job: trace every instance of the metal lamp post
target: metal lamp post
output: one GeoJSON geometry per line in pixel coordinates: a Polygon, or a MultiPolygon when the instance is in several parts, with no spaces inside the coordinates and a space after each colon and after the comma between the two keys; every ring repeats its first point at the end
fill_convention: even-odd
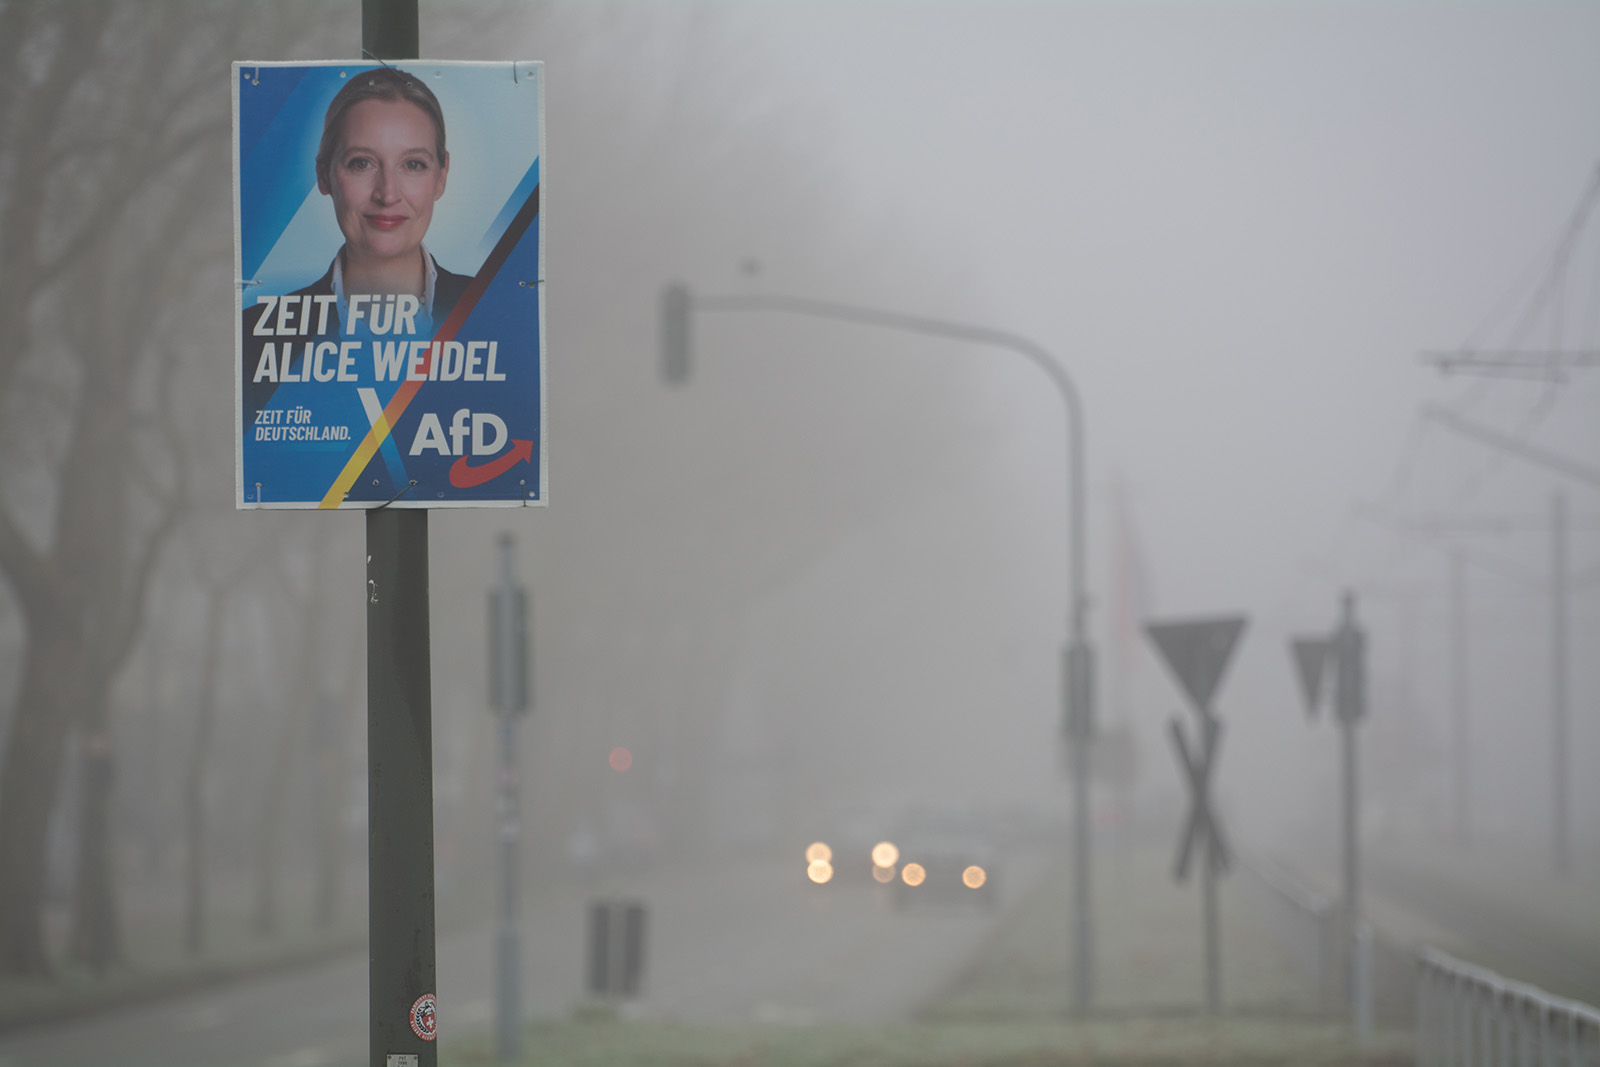
{"type": "Polygon", "coordinates": [[[691,312],[771,311],[878,327],[998,347],[1022,355],[1044,371],[1060,393],[1066,409],[1069,522],[1069,638],[1064,653],[1064,724],[1073,789],[1073,960],[1075,1008],[1087,1013],[1093,998],[1093,949],[1091,933],[1089,750],[1094,731],[1094,677],[1092,648],[1087,637],[1086,538],[1084,417],[1080,395],[1072,379],[1046,349],[1021,335],[982,326],[884,311],[839,303],[775,295],[694,296],[685,284],[673,282],[663,288],[660,301],[662,376],[668,385],[686,385],[690,372],[691,312]]]}

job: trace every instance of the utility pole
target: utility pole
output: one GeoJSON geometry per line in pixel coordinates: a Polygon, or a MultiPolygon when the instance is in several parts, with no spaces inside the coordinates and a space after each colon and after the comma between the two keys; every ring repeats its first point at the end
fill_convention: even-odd
{"type": "Polygon", "coordinates": [[[1567,568],[1567,519],[1565,495],[1558,491],[1551,498],[1551,550],[1552,672],[1551,687],[1553,766],[1552,780],[1553,798],[1553,865],[1556,875],[1565,876],[1570,870],[1570,837],[1567,771],[1568,767],[1567,616],[1566,588],[1567,568]]]}
{"type": "MultiPolygon", "coordinates": [[[[493,157],[521,174],[504,206],[468,196],[475,219],[450,228],[474,241],[495,235],[480,262],[453,295],[435,294],[394,295],[395,321],[372,333],[432,333],[432,340],[410,340],[415,372],[393,389],[359,390],[369,425],[325,448],[302,448],[296,441],[331,441],[331,427],[310,425],[311,408],[293,399],[354,392],[341,385],[277,392],[278,382],[330,382],[333,376],[311,366],[338,345],[305,343],[296,375],[287,341],[278,352],[246,340],[271,333],[248,325],[247,310],[265,320],[275,305],[282,330],[297,315],[300,334],[367,333],[356,305],[385,303],[381,294],[354,292],[336,318],[332,295],[316,297],[324,313],[312,330],[310,296],[246,292],[246,287],[281,288],[249,277],[274,248],[293,248],[289,258],[315,253],[324,236],[286,237],[281,206],[299,202],[312,175],[316,130],[341,124],[344,104],[393,91],[436,103],[421,74],[400,70],[419,58],[418,0],[362,0],[360,52],[365,58],[306,63],[234,62],[234,179],[239,297],[236,367],[258,366],[252,391],[248,368],[236,378],[236,506],[364,510],[366,553],[369,1053],[370,1067],[434,1067],[437,1061],[436,957],[428,507],[461,505],[523,507],[544,502],[543,244],[539,239],[539,162],[543,152],[543,65],[511,65],[506,78],[482,64],[428,64],[427,81],[496,88],[477,109],[507,134],[495,140],[493,157]],[[502,359],[493,390],[470,389],[470,407],[454,386],[428,387],[437,410],[455,409],[450,438],[457,453],[470,415],[474,456],[496,455],[485,462],[444,463],[421,455],[439,441],[439,458],[450,454],[436,411],[411,410],[418,434],[409,471],[395,447],[395,433],[408,433],[406,410],[424,384],[441,379],[431,368],[465,325],[502,359]],[[283,449],[263,447],[280,438],[249,429],[304,424],[307,435],[285,433],[283,449]]],[[[428,122],[443,140],[443,118],[421,103],[415,113],[388,112],[379,132],[401,129],[391,119],[428,122]]],[[[347,217],[339,228],[350,235],[340,255],[354,280],[360,240],[347,217]]],[[[430,263],[414,226],[407,240],[420,267],[430,263]]],[[[375,366],[374,384],[389,375],[375,366]]]]}
{"type": "MultiPolygon", "coordinates": [[[[1566,589],[1567,567],[1567,516],[1565,494],[1558,490],[1552,496],[1550,524],[1552,559],[1550,581],[1551,611],[1551,654],[1552,774],[1553,868],[1558,875],[1566,875],[1570,866],[1570,833],[1568,799],[1567,618],[1566,589]]],[[[1424,414],[1463,435],[1476,439],[1569,479],[1600,488],[1600,469],[1532,446],[1439,408],[1424,408],[1424,414]]]]}
{"type": "Polygon", "coordinates": [[[1470,714],[1468,703],[1466,608],[1466,569],[1464,555],[1458,547],[1450,549],[1451,628],[1451,689],[1454,726],[1453,737],[1452,827],[1454,841],[1459,845],[1466,845],[1470,835],[1470,714]]]}
{"type": "MultiPolygon", "coordinates": [[[[437,1067],[434,879],[428,510],[378,507],[366,510],[368,668],[369,975],[369,1067],[437,1067]]],[[[415,58],[420,54],[417,0],[362,0],[362,51],[383,60],[415,58]]]]}

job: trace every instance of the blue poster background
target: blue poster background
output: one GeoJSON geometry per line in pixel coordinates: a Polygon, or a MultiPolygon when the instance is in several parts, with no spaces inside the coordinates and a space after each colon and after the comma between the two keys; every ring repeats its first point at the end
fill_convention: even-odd
{"type": "Polygon", "coordinates": [[[538,182],[542,152],[542,66],[537,63],[451,63],[417,60],[393,64],[432,89],[444,114],[450,165],[445,193],[436,203],[424,245],[443,270],[472,279],[450,322],[417,318],[409,335],[344,321],[336,334],[297,329],[312,297],[281,299],[322,279],[343,242],[329,198],[316,189],[315,156],[328,104],[343,85],[376,63],[234,64],[236,252],[239,273],[236,351],[236,505],[243,507],[424,507],[542,504],[545,496],[542,240],[538,182]],[[369,435],[382,443],[363,463],[361,447],[369,435]],[[430,345],[446,334],[459,348],[430,345]],[[407,384],[407,375],[433,379],[407,384]]]}

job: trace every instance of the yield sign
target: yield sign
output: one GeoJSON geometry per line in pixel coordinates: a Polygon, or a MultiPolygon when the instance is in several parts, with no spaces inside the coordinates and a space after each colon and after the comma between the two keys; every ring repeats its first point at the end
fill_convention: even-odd
{"type": "Polygon", "coordinates": [[[1332,640],[1320,638],[1295,638],[1291,643],[1299,680],[1309,715],[1315,716],[1319,702],[1323,673],[1333,647],[1332,640]]]}
{"type": "Polygon", "coordinates": [[[1179,761],[1190,789],[1191,805],[1188,819],[1179,843],[1179,850],[1174,867],[1174,879],[1180,883],[1187,879],[1193,851],[1198,846],[1207,850],[1210,872],[1225,873],[1230,863],[1230,856],[1221,826],[1212,809],[1210,793],[1210,782],[1219,746],[1221,725],[1213,715],[1202,713],[1198,750],[1191,749],[1180,721],[1176,717],[1169,722],[1170,733],[1179,761]]]}
{"type": "Polygon", "coordinates": [[[1151,623],[1146,625],[1146,631],[1197,710],[1209,712],[1211,700],[1246,622],[1245,616],[1237,616],[1173,623],[1151,623]]]}

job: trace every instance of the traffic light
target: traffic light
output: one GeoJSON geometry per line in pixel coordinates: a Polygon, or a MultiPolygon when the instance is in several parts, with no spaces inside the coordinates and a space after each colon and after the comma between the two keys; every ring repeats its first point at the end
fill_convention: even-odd
{"type": "Polygon", "coordinates": [[[1343,600],[1343,619],[1333,639],[1336,658],[1334,700],[1336,713],[1340,721],[1354,725],[1365,717],[1366,709],[1365,633],[1355,622],[1354,595],[1346,593],[1343,600]]]}
{"type": "Polygon", "coordinates": [[[1064,733],[1070,743],[1087,743],[1093,739],[1095,730],[1092,712],[1094,687],[1094,664],[1091,648],[1080,639],[1069,646],[1063,655],[1064,733]]]}
{"type": "Polygon", "coordinates": [[[488,598],[488,643],[490,708],[506,715],[526,713],[530,706],[527,602],[525,590],[520,587],[491,589],[488,598]],[[509,652],[510,662],[506,665],[503,660],[509,652]]]}
{"type": "Polygon", "coordinates": [[[666,385],[680,385],[686,383],[689,376],[689,318],[691,307],[691,297],[687,285],[674,282],[663,287],[661,294],[660,312],[662,375],[666,385]]]}

